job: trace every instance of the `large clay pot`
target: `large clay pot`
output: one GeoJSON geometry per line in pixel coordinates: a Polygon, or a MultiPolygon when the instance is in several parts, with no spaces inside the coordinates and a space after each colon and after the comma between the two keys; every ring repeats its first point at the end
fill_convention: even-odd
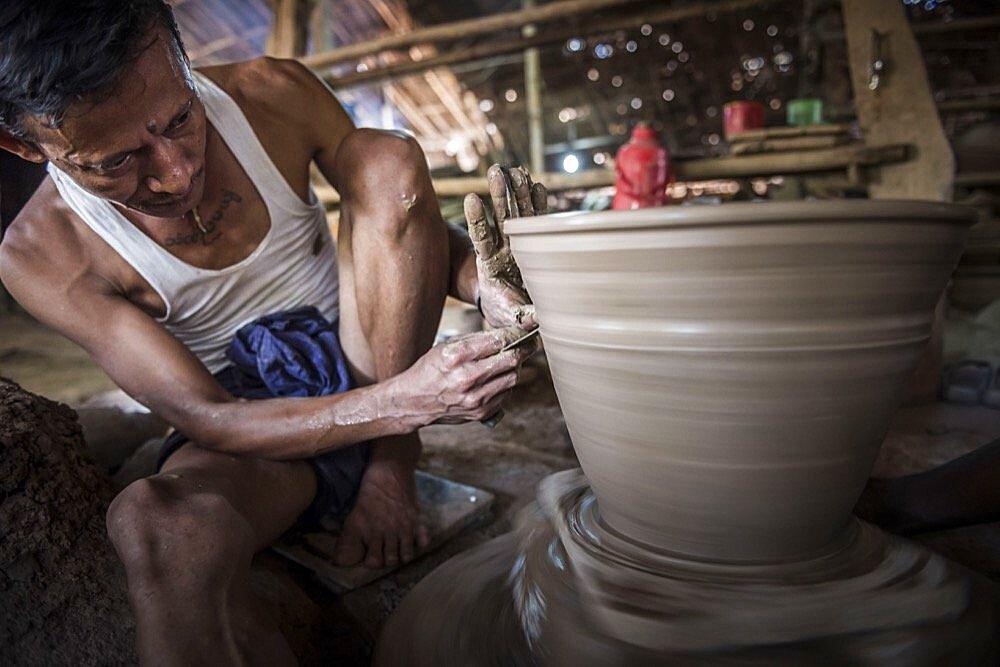
{"type": "Polygon", "coordinates": [[[550,215],[507,222],[512,249],[535,304],[560,403],[580,461],[597,497],[600,518],[608,530],[642,546],[689,559],[755,563],[795,560],[822,555],[846,525],[874,461],[883,436],[929,336],[934,307],[958,259],[972,214],[964,208],[932,202],[846,201],[747,204],[550,215]]]}

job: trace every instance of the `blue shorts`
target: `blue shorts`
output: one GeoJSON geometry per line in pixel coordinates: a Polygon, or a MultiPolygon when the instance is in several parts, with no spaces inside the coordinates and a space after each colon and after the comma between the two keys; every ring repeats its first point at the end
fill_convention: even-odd
{"type": "MultiPolygon", "coordinates": [[[[217,381],[233,396],[253,400],[297,396],[318,396],[339,393],[355,387],[336,334],[336,326],[328,322],[315,308],[307,307],[263,317],[241,328],[227,351],[227,356],[233,364],[214,374],[217,381]]],[[[360,443],[307,459],[317,476],[317,495],[300,519],[305,523],[316,522],[327,516],[342,520],[353,505],[363,475],[369,460],[369,443],[360,443]]],[[[174,431],[165,439],[158,456],[156,470],[160,470],[169,457],[191,439],[179,431],[174,431]]]]}

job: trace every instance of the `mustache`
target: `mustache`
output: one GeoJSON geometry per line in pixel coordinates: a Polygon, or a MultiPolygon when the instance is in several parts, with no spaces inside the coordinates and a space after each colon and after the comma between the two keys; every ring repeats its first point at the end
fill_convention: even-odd
{"type": "Polygon", "coordinates": [[[193,175],[186,191],[181,195],[163,195],[146,198],[136,199],[129,204],[136,209],[155,209],[168,207],[183,202],[190,194],[194,188],[197,181],[204,172],[204,166],[193,175]]]}

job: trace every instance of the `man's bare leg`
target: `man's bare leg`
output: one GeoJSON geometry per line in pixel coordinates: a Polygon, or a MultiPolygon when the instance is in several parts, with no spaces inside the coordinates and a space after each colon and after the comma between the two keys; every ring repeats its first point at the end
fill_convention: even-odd
{"type": "MultiPolygon", "coordinates": [[[[340,268],[340,333],[343,349],[358,382],[363,385],[393,377],[408,368],[431,347],[448,290],[449,256],[447,227],[442,220],[422,151],[415,141],[379,131],[360,130],[347,137],[337,155],[338,173],[345,175],[338,187],[342,198],[338,245],[340,268]]],[[[370,568],[410,561],[416,547],[427,541],[418,514],[413,472],[421,450],[417,433],[376,441],[355,505],[346,520],[338,545],[337,562],[347,565],[363,561],[370,568]]]]}
{"type": "Polygon", "coordinates": [[[187,444],[169,458],[160,474],[130,484],[111,504],[107,518],[109,535],[127,571],[130,601],[137,620],[137,651],[142,664],[173,665],[212,664],[295,664],[295,658],[285,640],[249,588],[251,557],[291,526],[316,495],[316,476],[305,462],[274,462],[216,453],[187,444]]]}

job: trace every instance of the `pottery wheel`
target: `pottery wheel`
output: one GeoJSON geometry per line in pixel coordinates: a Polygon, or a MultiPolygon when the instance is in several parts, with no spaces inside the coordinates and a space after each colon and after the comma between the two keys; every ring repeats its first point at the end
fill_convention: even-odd
{"type": "Polygon", "coordinates": [[[912,542],[896,538],[854,518],[838,540],[822,553],[803,561],[766,565],[719,564],[687,560],[630,542],[601,522],[598,505],[582,470],[567,470],[544,479],[538,496],[543,511],[556,530],[591,620],[611,637],[656,651],[697,650],[794,642],[825,636],[882,630],[958,618],[966,608],[969,597],[968,582],[954,572],[945,559],[912,542]]]}

